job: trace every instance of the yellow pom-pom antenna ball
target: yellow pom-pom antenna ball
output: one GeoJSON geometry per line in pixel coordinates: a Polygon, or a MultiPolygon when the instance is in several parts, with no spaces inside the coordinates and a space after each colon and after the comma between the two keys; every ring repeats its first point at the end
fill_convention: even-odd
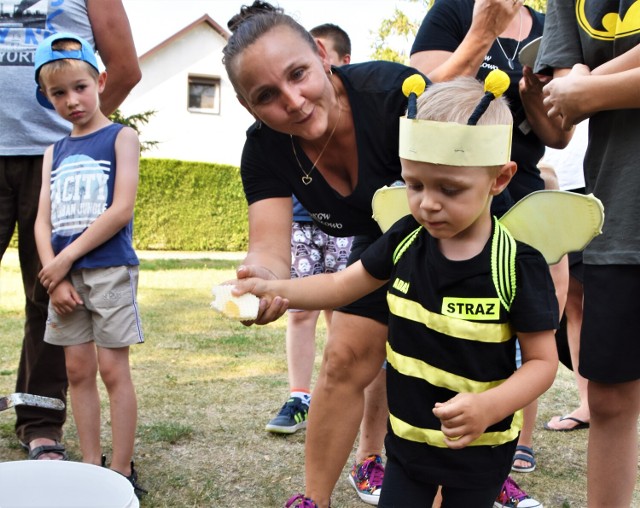
{"type": "Polygon", "coordinates": [[[468,121],[468,125],[476,125],[478,121],[487,109],[492,100],[499,97],[508,89],[510,82],[509,76],[503,71],[498,69],[494,69],[486,76],[484,87],[485,93],[473,112],[468,121]]]}
{"type": "Polygon", "coordinates": [[[426,89],[426,81],[422,75],[418,74],[413,74],[404,80],[402,86],[402,90],[405,96],[408,97],[407,112],[407,118],[411,119],[415,119],[417,114],[417,97],[421,95],[426,89]]]}
{"type": "Polygon", "coordinates": [[[510,79],[507,73],[499,69],[493,69],[487,76],[485,80],[484,87],[485,92],[490,93],[496,98],[501,96],[508,88],[510,84],[510,79]]]}
{"type": "Polygon", "coordinates": [[[413,74],[404,80],[402,86],[402,90],[405,96],[409,97],[412,92],[417,96],[419,96],[423,93],[426,88],[426,82],[422,75],[418,74],[413,74]]]}

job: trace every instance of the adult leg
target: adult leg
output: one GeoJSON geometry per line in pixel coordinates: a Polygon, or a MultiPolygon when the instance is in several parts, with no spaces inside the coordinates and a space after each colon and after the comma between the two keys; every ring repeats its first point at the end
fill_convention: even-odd
{"type": "Polygon", "coordinates": [[[313,402],[310,409],[305,448],[306,496],[314,500],[320,508],[328,507],[331,494],[354,443],[363,414],[364,390],[379,372],[385,356],[386,326],[369,318],[338,312],[334,312],[319,377],[313,393],[313,402]]]}
{"type": "Polygon", "coordinates": [[[78,345],[64,347],[68,374],[70,395],[73,408],[73,414],[79,438],[83,462],[97,465],[101,465],[100,424],[100,402],[96,379],[97,371],[97,359],[95,342],[91,341],[78,345]]]}
{"type": "MultiPolygon", "coordinates": [[[[35,243],[34,226],[40,191],[42,164],[42,157],[22,157],[0,157],[0,257],[5,252],[17,221],[19,240],[19,257],[26,300],[24,335],[16,383],[16,391],[58,398],[66,402],[67,381],[63,348],[45,343],[43,339],[47,316],[48,296],[36,277],[41,269],[35,243]]],[[[66,410],[62,411],[24,406],[20,406],[15,409],[17,417],[15,427],[18,439],[32,449],[42,445],[51,445],[62,439],[62,428],[66,418],[66,410]]],[[[43,454],[41,458],[60,459],[60,454],[43,454]]]]}
{"type": "Polygon", "coordinates": [[[310,393],[311,381],[315,359],[315,346],[316,326],[320,311],[294,311],[288,313],[288,317],[286,335],[286,348],[288,371],[289,386],[291,391],[302,389],[310,393]]]}
{"type": "Polygon", "coordinates": [[[637,297],[640,278],[640,265],[584,265],[584,314],[580,353],[580,371],[588,380],[588,397],[591,416],[587,458],[587,499],[589,508],[624,507],[630,506],[637,475],[638,445],[637,425],[640,412],[640,383],[637,360],[640,355],[640,350],[634,318],[640,310],[637,297]]]}
{"type": "Polygon", "coordinates": [[[360,499],[369,504],[378,505],[385,471],[382,459],[382,450],[387,429],[388,409],[386,394],[386,371],[383,367],[373,381],[365,388],[364,397],[364,412],[360,427],[360,433],[354,461],[348,476],[350,482],[360,499]]]}
{"type": "Polygon", "coordinates": [[[112,435],[112,446],[113,454],[110,468],[126,476],[131,475],[131,465],[134,449],[135,435],[137,423],[137,400],[129,366],[129,347],[115,348],[108,348],[98,347],[98,362],[100,374],[107,390],[110,402],[110,412],[112,435]]]}
{"type": "Polygon", "coordinates": [[[364,397],[364,411],[362,421],[360,426],[359,441],[355,456],[357,464],[361,462],[366,458],[372,455],[381,455],[384,440],[387,430],[387,426],[388,408],[386,390],[386,370],[381,368],[374,380],[365,388],[364,397]]]}
{"type": "Polygon", "coordinates": [[[581,334],[583,311],[583,292],[582,283],[572,277],[570,281],[568,298],[566,311],[567,319],[567,334],[571,358],[575,377],[579,395],[580,407],[570,415],[578,418],[583,421],[588,422],[590,419],[590,414],[588,400],[588,382],[579,372],[580,333],[581,334]]]}
{"type": "Polygon", "coordinates": [[[588,493],[588,504],[589,508],[624,507],[630,506],[636,481],[638,454],[638,436],[637,425],[640,412],[640,379],[632,382],[613,384],[606,384],[588,381],[588,395],[591,418],[589,433],[587,471],[588,493]]]}
{"type": "MultiPolygon", "coordinates": [[[[536,420],[538,404],[537,399],[532,402],[523,408],[523,426],[518,441],[518,445],[533,450],[533,434],[536,420]]],[[[514,471],[523,472],[530,472],[534,470],[535,466],[535,461],[534,456],[530,454],[527,450],[519,449],[515,454],[528,458],[522,458],[514,459],[512,467],[514,471]]]]}
{"type": "MultiPolygon", "coordinates": [[[[588,382],[579,372],[580,332],[581,334],[583,311],[583,292],[582,283],[573,277],[570,276],[568,296],[565,311],[567,323],[566,330],[573,371],[579,396],[579,406],[574,410],[565,416],[578,419],[579,421],[588,423],[590,420],[590,415],[587,390],[588,382]]],[[[570,430],[579,423],[569,418],[563,418],[562,414],[561,416],[554,416],[547,424],[545,428],[549,430],[570,430]]]]}

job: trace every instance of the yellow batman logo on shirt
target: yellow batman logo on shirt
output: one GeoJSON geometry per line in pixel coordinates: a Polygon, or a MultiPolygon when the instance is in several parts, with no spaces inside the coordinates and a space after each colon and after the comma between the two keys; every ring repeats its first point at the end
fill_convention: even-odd
{"type": "Polygon", "coordinates": [[[634,0],[629,2],[625,12],[624,9],[625,2],[618,3],[617,1],[612,3],[600,0],[576,0],[576,14],[577,20],[581,28],[587,32],[592,38],[600,40],[612,40],[640,33],[640,0],[634,0]],[[607,12],[608,6],[613,5],[620,6],[620,12],[607,12]]]}

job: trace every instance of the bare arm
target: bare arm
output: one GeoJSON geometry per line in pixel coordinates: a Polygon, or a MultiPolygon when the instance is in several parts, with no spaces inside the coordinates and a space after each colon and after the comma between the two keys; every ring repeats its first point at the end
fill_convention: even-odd
{"type": "Polygon", "coordinates": [[[458,76],[476,76],[482,61],[498,36],[505,31],[512,19],[517,15],[521,5],[520,3],[501,0],[477,0],[474,5],[473,20],[470,28],[463,40],[453,53],[445,51],[423,51],[412,54],[410,60],[410,65],[424,73],[434,82],[448,81],[458,76]]]}
{"type": "Polygon", "coordinates": [[[591,73],[593,75],[609,75],[640,68],[640,44],[619,56],[593,69],[591,73]]]}
{"type": "Polygon", "coordinates": [[[640,75],[640,46],[639,46],[591,71],[587,66],[580,64],[576,65],[560,79],[555,78],[542,89],[545,97],[544,102],[548,109],[549,117],[562,117],[562,127],[567,129],[598,112],[603,111],[621,109],[635,109],[640,108],[640,90],[637,85],[640,75]]]}
{"type": "Polygon", "coordinates": [[[117,169],[115,181],[113,202],[81,235],[44,266],[39,275],[42,284],[50,291],[64,278],[75,261],[108,240],[129,223],[132,218],[137,190],[139,169],[139,144],[137,133],[129,127],[124,127],[117,136],[115,144],[117,169]]]}
{"type": "Polygon", "coordinates": [[[305,310],[332,309],[352,302],[366,295],[384,285],[386,281],[374,278],[365,270],[361,262],[357,262],[336,273],[322,274],[291,280],[265,280],[257,278],[246,279],[238,285],[239,292],[250,292],[269,302],[278,297],[285,299],[292,307],[305,310]]]}
{"type": "MultiPolygon", "coordinates": [[[[237,278],[241,280],[246,278],[255,277],[268,280],[273,279],[286,279],[290,278],[291,258],[292,198],[269,198],[251,204],[248,211],[249,225],[249,240],[248,253],[243,262],[237,271],[237,278]]],[[[260,324],[266,324],[279,318],[287,309],[286,303],[280,298],[275,298],[267,305],[267,301],[261,301],[258,317],[254,322],[260,324]]],[[[245,322],[249,325],[253,322],[245,322]]]]}
{"type": "Polygon", "coordinates": [[[109,115],[117,109],[141,78],[141,72],[128,18],[121,0],[87,0],[87,9],[98,53],[105,66],[108,77],[105,89],[100,96],[101,109],[105,115],[109,115]]]}
{"type": "Polygon", "coordinates": [[[43,159],[42,181],[37,215],[34,228],[35,239],[39,257],[43,266],[47,264],[53,260],[55,256],[51,244],[51,235],[52,231],[51,216],[50,183],[52,161],[53,147],[51,146],[45,151],[43,159]]]}
{"type": "MultiPolygon", "coordinates": [[[[50,181],[53,147],[49,147],[45,153],[43,161],[43,169],[42,184],[39,202],[38,213],[36,218],[34,230],[37,249],[42,264],[45,265],[52,261],[55,257],[51,244],[51,237],[52,227],[51,220],[50,181]]],[[[79,295],[71,283],[63,279],[57,285],[51,292],[51,303],[55,311],[61,315],[67,314],[73,311],[76,306],[83,303],[79,295]]]]}
{"type": "Polygon", "coordinates": [[[534,74],[530,67],[523,66],[523,76],[519,83],[519,91],[529,124],[538,138],[547,146],[558,149],[565,148],[572,137],[573,131],[566,131],[562,127],[560,118],[550,118],[548,115],[548,109],[543,102],[543,86],[552,79],[541,75],[534,74]]]}
{"type": "Polygon", "coordinates": [[[518,333],[523,357],[523,365],[502,384],[479,394],[461,393],[446,402],[437,404],[433,411],[442,423],[442,430],[447,438],[445,441],[448,447],[455,449],[463,448],[479,437],[489,426],[507,417],[536,399],[552,385],[557,371],[558,359],[553,330],[533,333],[518,333]]]}

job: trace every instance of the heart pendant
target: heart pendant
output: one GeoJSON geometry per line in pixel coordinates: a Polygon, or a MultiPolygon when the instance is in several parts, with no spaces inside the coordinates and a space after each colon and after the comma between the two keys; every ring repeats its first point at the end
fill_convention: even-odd
{"type": "Polygon", "coordinates": [[[306,175],[301,178],[301,179],[304,185],[309,185],[312,181],[312,177],[308,176],[310,175],[306,175]]]}

